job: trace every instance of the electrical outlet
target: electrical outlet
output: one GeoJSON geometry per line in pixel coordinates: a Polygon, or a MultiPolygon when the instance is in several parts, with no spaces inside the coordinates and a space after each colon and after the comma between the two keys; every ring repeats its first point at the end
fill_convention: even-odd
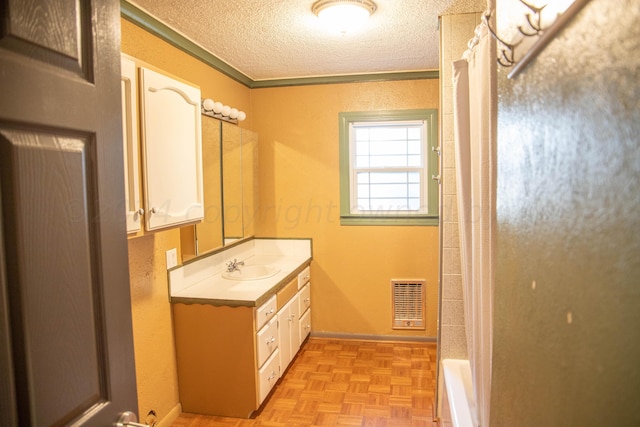
{"type": "Polygon", "coordinates": [[[177,248],[173,248],[167,251],[166,252],[166,261],[167,269],[170,269],[176,266],[177,266],[177,248]]]}

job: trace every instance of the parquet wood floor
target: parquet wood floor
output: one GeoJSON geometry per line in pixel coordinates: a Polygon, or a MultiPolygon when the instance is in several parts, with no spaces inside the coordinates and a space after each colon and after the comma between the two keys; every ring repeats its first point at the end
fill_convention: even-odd
{"type": "Polygon", "coordinates": [[[184,413],[173,423],[171,427],[236,427],[259,426],[280,427],[313,426],[437,427],[432,412],[435,389],[436,344],[430,343],[361,341],[311,338],[303,346],[298,355],[255,417],[247,420],[184,413]]]}

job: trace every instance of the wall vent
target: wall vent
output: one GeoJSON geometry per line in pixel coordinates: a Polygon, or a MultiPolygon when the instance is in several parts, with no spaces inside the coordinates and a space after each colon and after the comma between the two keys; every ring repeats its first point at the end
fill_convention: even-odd
{"type": "Polygon", "coordinates": [[[425,280],[405,280],[391,279],[393,302],[392,312],[393,320],[392,329],[426,329],[425,314],[425,280]]]}

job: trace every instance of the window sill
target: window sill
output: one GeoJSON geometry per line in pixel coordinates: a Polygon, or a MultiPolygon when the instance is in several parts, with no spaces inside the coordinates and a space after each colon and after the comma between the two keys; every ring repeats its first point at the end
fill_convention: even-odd
{"type": "Polygon", "coordinates": [[[439,218],[436,216],[407,216],[403,217],[399,216],[375,216],[353,215],[339,217],[341,226],[361,226],[359,225],[369,226],[373,225],[378,226],[439,226],[439,218]]]}

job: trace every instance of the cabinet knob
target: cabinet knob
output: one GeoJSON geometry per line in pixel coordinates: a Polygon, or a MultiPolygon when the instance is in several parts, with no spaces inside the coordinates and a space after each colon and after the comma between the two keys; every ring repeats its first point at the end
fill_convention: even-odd
{"type": "Polygon", "coordinates": [[[271,310],[270,310],[264,314],[267,316],[268,316],[274,313],[274,309],[272,307],[271,310]]]}
{"type": "Polygon", "coordinates": [[[137,213],[139,216],[143,216],[144,214],[144,209],[140,208],[137,212],[137,213]]]}
{"type": "Polygon", "coordinates": [[[155,206],[154,208],[153,206],[150,210],[151,215],[152,214],[155,214],[156,212],[155,206]]]}
{"type": "Polygon", "coordinates": [[[266,343],[269,344],[274,343],[276,341],[275,337],[271,337],[270,339],[267,339],[266,343]]]}
{"type": "Polygon", "coordinates": [[[305,303],[309,303],[310,302],[310,298],[305,298],[304,301],[305,303]]]}

